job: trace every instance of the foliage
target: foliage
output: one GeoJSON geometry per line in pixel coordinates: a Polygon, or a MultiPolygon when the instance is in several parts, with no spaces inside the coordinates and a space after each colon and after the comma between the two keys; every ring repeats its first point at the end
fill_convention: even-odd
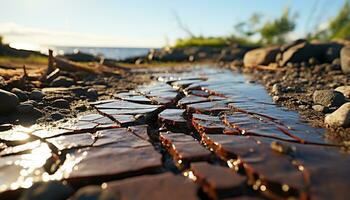
{"type": "Polygon", "coordinates": [[[280,17],[271,21],[267,21],[259,30],[261,37],[262,42],[266,44],[281,44],[285,43],[285,38],[288,33],[294,30],[294,29],[296,25],[294,17],[290,16],[290,13],[288,8],[286,8],[280,17]]]}
{"type": "Polygon", "coordinates": [[[179,48],[184,47],[192,47],[200,46],[219,47],[227,46],[228,42],[227,38],[223,37],[205,37],[199,36],[201,37],[191,37],[183,39],[178,39],[175,44],[175,47],[179,48]]]}
{"type": "Polygon", "coordinates": [[[329,27],[330,35],[330,39],[350,39],[350,4],[347,0],[341,9],[338,14],[334,19],[330,20],[329,27]]]}
{"type": "Polygon", "coordinates": [[[1,37],[0,35],[0,45],[4,44],[2,43],[3,39],[2,35],[1,37]]]}

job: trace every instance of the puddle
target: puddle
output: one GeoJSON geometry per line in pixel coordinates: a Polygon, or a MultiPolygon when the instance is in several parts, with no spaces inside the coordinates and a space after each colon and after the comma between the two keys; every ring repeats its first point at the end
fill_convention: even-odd
{"type": "MultiPolygon", "coordinates": [[[[141,85],[133,91],[123,92],[114,95],[115,99],[99,101],[91,104],[95,113],[81,116],[57,127],[41,127],[37,125],[30,128],[15,127],[11,130],[0,132],[0,192],[16,191],[20,188],[29,188],[33,183],[57,180],[63,180],[75,188],[79,188],[92,184],[107,184],[111,181],[116,185],[127,186],[119,179],[130,180],[142,180],[145,175],[152,177],[163,177],[155,174],[171,174],[166,179],[180,179],[198,190],[198,198],[209,198],[244,197],[276,199],[291,198],[307,199],[311,198],[326,199],[349,195],[347,173],[350,166],[349,154],[342,153],[339,146],[324,139],[324,129],[315,128],[301,121],[297,113],[275,105],[263,86],[249,82],[243,75],[228,70],[201,66],[183,71],[177,71],[171,74],[157,71],[152,75],[156,78],[151,84],[141,85]],[[228,177],[238,177],[233,182],[228,177]]],[[[158,190],[167,194],[165,186],[158,186],[158,190]]],[[[148,188],[157,187],[152,182],[148,188]]]]}

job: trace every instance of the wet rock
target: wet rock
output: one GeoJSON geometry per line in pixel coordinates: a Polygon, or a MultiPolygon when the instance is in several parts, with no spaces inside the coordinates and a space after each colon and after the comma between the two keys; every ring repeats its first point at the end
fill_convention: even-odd
{"type": "Polygon", "coordinates": [[[188,200],[201,199],[197,196],[198,190],[198,185],[182,176],[176,175],[168,172],[157,175],[146,175],[122,180],[118,181],[108,182],[107,184],[110,189],[114,191],[118,191],[121,195],[121,199],[125,199],[142,200],[144,199],[161,200],[165,199],[170,200],[175,200],[184,199],[188,200]]]}
{"type": "Polygon", "coordinates": [[[313,110],[314,110],[318,112],[320,112],[324,113],[328,112],[328,108],[322,105],[314,105],[312,106],[313,110]]]}
{"type": "Polygon", "coordinates": [[[247,52],[244,56],[244,61],[243,59],[244,65],[245,66],[250,66],[263,65],[267,65],[275,61],[277,53],[278,54],[280,50],[280,48],[278,47],[268,47],[264,48],[261,48],[252,50],[247,52]]]}
{"type": "Polygon", "coordinates": [[[63,99],[57,99],[53,101],[51,105],[54,107],[59,108],[70,108],[70,104],[67,100],[63,99]]]}
{"type": "Polygon", "coordinates": [[[57,112],[55,112],[51,114],[50,117],[54,120],[56,121],[64,118],[64,117],[61,113],[57,112]]]}
{"type": "Polygon", "coordinates": [[[31,113],[33,111],[34,107],[32,104],[28,103],[22,103],[17,106],[17,111],[20,113],[31,113]]]}
{"type": "Polygon", "coordinates": [[[225,196],[241,195],[242,191],[245,189],[243,185],[246,181],[245,177],[240,175],[237,173],[232,173],[231,169],[224,167],[216,165],[212,165],[208,163],[204,162],[200,162],[191,164],[191,169],[193,173],[197,178],[197,182],[202,185],[204,191],[213,199],[224,199],[225,196]]]}
{"type": "Polygon", "coordinates": [[[91,98],[97,98],[98,97],[98,93],[96,89],[92,88],[89,88],[87,91],[87,96],[91,98]]]}
{"type": "Polygon", "coordinates": [[[107,188],[108,189],[102,189],[101,187],[97,186],[87,186],[80,189],[75,193],[73,197],[69,198],[72,200],[119,200],[121,199],[120,194],[114,191],[107,188]]]}
{"type": "Polygon", "coordinates": [[[343,73],[350,73],[350,46],[346,46],[348,47],[343,47],[340,54],[341,66],[341,70],[342,68],[343,73]]]}
{"type": "Polygon", "coordinates": [[[329,90],[316,90],[313,94],[313,102],[316,104],[322,105],[328,107],[338,107],[342,105],[345,101],[345,98],[343,94],[337,91],[329,90]]]}
{"type": "Polygon", "coordinates": [[[35,184],[29,189],[24,192],[23,193],[19,199],[20,200],[29,200],[33,199],[40,200],[48,200],[46,199],[55,200],[62,200],[66,199],[74,193],[74,190],[68,185],[62,183],[58,181],[50,181],[52,182],[42,183],[37,183],[35,184]]]}
{"type": "Polygon", "coordinates": [[[34,90],[30,93],[29,98],[29,99],[37,101],[41,101],[43,99],[44,95],[41,91],[37,90],[34,90]]]}
{"type": "Polygon", "coordinates": [[[63,76],[60,76],[58,77],[52,81],[51,86],[58,87],[69,87],[75,84],[74,80],[71,78],[63,76]]]}
{"type": "Polygon", "coordinates": [[[14,88],[10,91],[13,93],[16,95],[17,95],[17,96],[21,102],[24,101],[28,100],[28,96],[25,92],[20,89],[16,88],[14,88]]]}
{"type": "Polygon", "coordinates": [[[329,125],[329,126],[338,127],[350,127],[350,103],[346,103],[332,113],[326,116],[325,119],[325,123],[329,125]]]}
{"type": "Polygon", "coordinates": [[[15,110],[17,105],[18,105],[18,97],[14,94],[10,92],[3,90],[0,89],[0,114],[5,114],[15,110]]]}
{"type": "Polygon", "coordinates": [[[347,98],[350,98],[350,86],[342,86],[338,87],[334,90],[340,92],[347,98]]]}

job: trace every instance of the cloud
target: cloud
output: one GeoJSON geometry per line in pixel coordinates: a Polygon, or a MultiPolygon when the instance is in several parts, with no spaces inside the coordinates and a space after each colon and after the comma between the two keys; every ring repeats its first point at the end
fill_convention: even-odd
{"type": "Polygon", "coordinates": [[[101,35],[85,33],[73,32],[58,30],[53,30],[41,28],[24,26],[14,23],[0,23],[0,35],[4,36],[6,42],[10,43],[14,42],[21,43],[26,43],[42,45],[65,46],[92,46],[115,47],[119,46],[132,47],[158,47],[163,45],[162,38],[150,38],[136,37],[132,38],[127,36],[121,36],[101,35]]]}

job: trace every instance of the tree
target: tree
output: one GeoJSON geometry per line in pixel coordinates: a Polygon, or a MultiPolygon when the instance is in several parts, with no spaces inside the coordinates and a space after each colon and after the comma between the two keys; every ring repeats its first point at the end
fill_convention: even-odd
{"type": "Polygon", "coordinates": [[[247,21],[243,21],[238,23],[234,26],[235,31],[238,37],[245,38],[247,39],[248,38],[256,34],[257,32],[258,27],[260,23],[261,15],[257,13],[254,13],[247,21]]]}
{"type": "Polygon", "coordinates": [[[350,39],[350,4],[347,0],[341,9],[338,14],[334,19],[330,20],[329,26],[330,38],[333,39],[333,38],[340,39],[350,39]]]}
{"type": "Polygon", "coordinates": [[[296,15],[290,17],[290,13],[288,8],[286,8],[280,17],[271,21],[267,21],[261,28],[259,31],[260,33],[262,42],[266,44],[282,44],[285,42],[287,34],[294,30],[296,24],[295,21],[296,15]]]}
{"type": "Polygon", "coordinates": [[[4,44],[2,42],[3,38],[4,37],[0,36],[0,45],[4,44]]]}

